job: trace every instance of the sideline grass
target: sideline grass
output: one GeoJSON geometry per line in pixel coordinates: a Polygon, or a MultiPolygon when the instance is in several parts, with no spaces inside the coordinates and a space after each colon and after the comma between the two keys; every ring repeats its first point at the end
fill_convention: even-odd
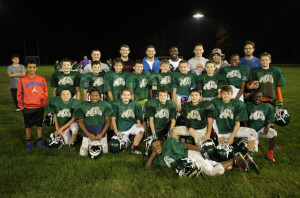
{"type": "MultiPolygon", "coordinates": [[[[261,139],[258,153],[254,154],[255,159],[261,169],[261,174],[257,175],[253,170],[249,173],[241,172],[236,168],[220,176],[214,177],[203,175],[197,178],[178,178],[172,169],[165,168],[149,170],[143,168],[147,158],[143,155],[139,156],[131,154],[127,151],[116,155],[109,153],[95,161],[79,156],[79,144],[73,152],[66,146],[59,150],[40,149],[36,147],[29,152],[24,150],[25,144],[25,133],[21,113],[15,111],[9,88],[9,80],[6,74],[7,67],[0,67],[0,107],[1,111],[0,120],[0,197],[300,197],[300,146],[299,142],[300,136],[300,118],[299,85],[300,67],[282,67],[288,84],[282,90],[284,101],[284,107],[287,108],[292,118],[291,123],[285,127],[277,127],[278,135],[277,145],[281,148],[275,150],[276,163],[272,164],[265,159],[264,155],[267,149],[267,140],[261,139]]],[[[49,85],[50,76],[53,72],[53,66],[40,66],[38,73],[46,78],[50,97],[53,89],[49,85]]],[[[50,134],[53,128],[44,126],[44,138],[50,134]]],[[[37,136],[34,129],[33,136],[35,142],[37,136]]]]}

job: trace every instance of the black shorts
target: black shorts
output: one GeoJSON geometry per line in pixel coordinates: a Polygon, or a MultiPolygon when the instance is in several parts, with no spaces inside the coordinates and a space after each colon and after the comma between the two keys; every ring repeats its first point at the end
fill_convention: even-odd
{"type": "Polygon", "coordinates": [[[35,125],[38,126],[43,126],[44,109],[42,106],[41,108],[37,108],[33,109],[24,108],[22,112],[23,112],[24,121],[25,125],[25,128],[30,128],[35,125]]]}

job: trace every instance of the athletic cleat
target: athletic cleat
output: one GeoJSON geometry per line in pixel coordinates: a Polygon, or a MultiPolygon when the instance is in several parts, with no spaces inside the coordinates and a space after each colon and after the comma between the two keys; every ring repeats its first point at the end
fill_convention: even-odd
{"type": "Polygon", "coordinates": [[[134,148],[131,152],[131,153],[138,154],[138,155],[143,153],[135,149],[134,148]]]}
{"type": "Polygon", "coordinates": [[[254,161],[252,157],[247,153],[244,155],[244,157],[248,163],[250,167],[251,166],[259,175],[260,171],[260,170],[258,166],[254,161]]]}
{"type": "Polygon", "coordinates": [[[46,148],[45,143],[45,142],[41,140],[37,142],[37,146],[42,148],[46,148]]]}
{"type": "Polygon", "coordinates": [[[31,150],[33,148],[33,144],[32,143],[28,141],[27,143],[26,141],[26,145],[25,149],[27,150],[31,150]]]}
{"type": "Polygon", "coordinates": [[[266,158],[271,162],[274,163],[275,161],[273,154],[273,152],[272,151],[268,151],[266,154],[266,158]]]}
{"type": "Polygon", "coordinates": [[[242,168],[246,171],[244,172],[248,172],[249,170],[249,166],[247,161],[240,152],[239,152],[235,154],[233,158],[233,161],[234,165],[235,165],[240,168],[242,168]]]}

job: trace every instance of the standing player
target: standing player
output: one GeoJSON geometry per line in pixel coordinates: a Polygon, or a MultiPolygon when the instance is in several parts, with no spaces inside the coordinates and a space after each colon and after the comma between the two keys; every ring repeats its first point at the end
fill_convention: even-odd
{"type": "Polygon", "coordinates": [[[144,70],[149,72],[152,73],[158,73],[160,68],[160,61],[155,57],[156,51],[154,46],[152,45],[148,45],[146,48],[146,57],[144,57],[142,61],[143,61],[144,70]]]}
{"type": "Polygon", "coordinates": [[[250,41],[246,41],[244,45],[244,51],[245,57],[242,57],[240,60],[240,64],[243,65],[247,66],[250,69],[252,69],[257,67],[261,67],[260,59],[254,56],[253,55],[253,54],[255,50],[255,43],[250,41]]]}
{"type": "Polygon", "coordinates": [[[200,75],[205,68],[205,63],[209,60],[203,57],[204,49],[203,44],[198,44],[200,43],[196,44],[195,44],[194,48],[194,52],[195,56],[192,58],[188,60],[189,67],[190,71],[196,74],[196,75],[200,75]]]}
{"type": "Polygon", "coordinates": [[[133,67],[135,63],[135,61],[134,60],[129,58],[130,48],[128,45],[124,44],[120,46],[120,52],[119,50],[121,57],[119,58],[121,58],[124,64],[123,69],[123,71],[133,72],[134,70],[133,71],[133,67]]]}
{"type": "Polygon", "coordinates": [[[170,47],[169,51],[169,55],[172,57],[169,59],[170,67],[171,72],[179,72],[178,65],[179,67],[179,63],[182,59],[178,57],[179,52],[177,47],[175,46],[171,46],[173,47],[170,47]]]}

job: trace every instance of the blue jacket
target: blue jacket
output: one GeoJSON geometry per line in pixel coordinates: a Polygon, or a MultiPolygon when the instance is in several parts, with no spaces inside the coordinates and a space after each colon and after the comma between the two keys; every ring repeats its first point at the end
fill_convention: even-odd
{"type": "Polygon", "coordinates": [[[149,65],[146,60],[147,58],[148,57],[144,57],[142,61],[143,61],[144,70],[147,71],[149,71],[151,73],[159,73],[160,71],[160,62],[155,56],[154,58],[155,60],[153,64],[152,70],[151,70],[149,65]]]}

